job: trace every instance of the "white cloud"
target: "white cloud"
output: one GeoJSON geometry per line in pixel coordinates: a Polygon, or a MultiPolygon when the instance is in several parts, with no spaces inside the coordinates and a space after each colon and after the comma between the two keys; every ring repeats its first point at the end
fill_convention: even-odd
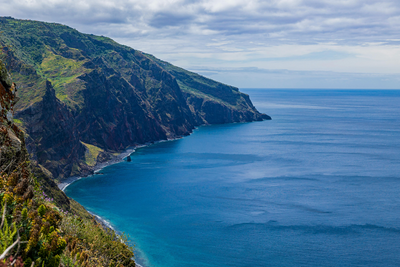
{"type": "Polygon", "coordinates": [[[192,70],[199,73],[224,82],[232,82],[236,83],[238,87],[243,88],[315,88],[319,89],[323,88],[334,89],[399,89],[396,85],[400,83],[400,78],[396,75],[365,73],[328,72],[322,71],[297,71],[282,69],[239,68],[221,69],[192,68],[192,70]]]}
{"type": "Polygon", "coordinates": [[[280,68],[295,70],[316,70],[358,72],[395,73],[399,71],[400,25],[400,2],[396,0],[224,0],[89,0],[82,1],[62,0],[0,0],[0,15],[62,23],[84,32],[109,36],[123,43],[184,67],[199,65],[220,67],[233,66],[239,67],[280,68]]]}

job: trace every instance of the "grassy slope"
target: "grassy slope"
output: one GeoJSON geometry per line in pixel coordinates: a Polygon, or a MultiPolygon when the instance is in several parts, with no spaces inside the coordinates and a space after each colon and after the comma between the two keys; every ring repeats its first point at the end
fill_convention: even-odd
{"type": "MultiPolygon", "coordinates": [[[[135,66],[142,57],[136,57],[140,52],[119,44],[107,37],[84,34],[64,25],[25,20],[16,20],[8,18],[0,18],[0,25],[3,31],[0,37],[0,42],[13,48],[16,57],[33,69],[39,76],[32,82],[38,87],[34,90],[28,86],[20,89],[22,98],[17,108],[22,108],[34,102],[39,101],[44,93],[44,79],[50,80],[55,88],[57,97],[71,107],[78,107],[82,105],[83,99],[79,91],[83,89],[78,78],[82,74],[90,71],[84,65],[87,61],[100,57],[105,61],[107,65],[128,79],[129,73],[133,71],[144,72],[135,66]]],[[[156,58],[152,55],[144,54],[148,58],[149,58],[175,77],[182,91],[223,104],[228,107],[237,110],[252,109],[237,88],[220,83],[180,68],[156,58]]],[[[28,84],[24,75],[13,73],[14,80],[19,84],[28,84]]],[[[148,87],[158,88],[151,79],[147,79],[145,83],[148,87]]]]}
{"type": "Polygon", "coordinates": [[[17,61],[16,65],[23,65],[16,68],[11,68],[13,78],[16,83],[25,86],[19,88],[21,99],[16,109],[22,109],[33,103],[40,101],[45,91],[45,81],[46,79],[52,82],[58,98],[71,107],[80,107],[83,103],[83,98],[79,92],[82,89],[81,82],[77,77],[89,71],[83,65],[87,62],[88,58],[84,56],[85,50],[96,51],[96,47],[90,42],[86,36],[69,27],[57,24],[47,23],[25,20],[16,20],[8,18],[0,18],[0,25],[2,32],[0,35],[0,42],[5,46],[10,47],[13,58],[17,61]],[[89,44],[84,50],[69,47],[61,37],[62,34],[76,36],[77,39],[82,39],[84,44],[89,44]],[[20,67],[25,69],[28,71],[21,71],[20,67]]]}
{"type": "Polygon", "coordinates": [[[88,144],[83,142],[81,142],[87,149],[85,155],[85,160],[87,165],[89,166],[93,166],[96,164],[96,160],[99,154],[104,151],[104,150],[100,148],[93,145],[88,144]]]}

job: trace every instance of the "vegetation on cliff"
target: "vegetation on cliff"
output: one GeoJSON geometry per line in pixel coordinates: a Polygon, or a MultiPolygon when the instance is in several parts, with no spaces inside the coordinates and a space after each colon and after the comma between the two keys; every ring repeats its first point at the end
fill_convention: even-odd
{"type": "Polygon", "coordinates": [[[0,106],[1,110],[0,121],[0,266],[97,266],[135,266],[132,248],[126,245],[126,239],[117,235],[111,230],[105,230],[77,203],[68,199],[35,161],[31,162],[25,144],[24,133],[14,124],[13,115],[13,110],[17,100],[16,95],[16,86],[12,82],[2,62],[0,60],[0,106]],[[40,174],[39,179],[34,173],[40,174]]]}
{"type": "Polygon", "coordinates": [[[241,122],[269,119],[267,115],[259,113],[252,104],[248,96],[242,93],[236,88],[213,81],[160,60],[152,56],[119,44],[106,37],[84,34],[64,25],[1,17],[0,22],[0,45],[4,46],[3,53],[7,55],[6,62],[12,73],[13,80],[18,84],[20,101],[16,105],[16,118],[26,134],[27,147],[33,159],[52,174],[53,178],[58,180],[74,175],[89,174],[94,163],[111,158],[115,154],[135,145],[189,135],[196,125],[241,122]]]}

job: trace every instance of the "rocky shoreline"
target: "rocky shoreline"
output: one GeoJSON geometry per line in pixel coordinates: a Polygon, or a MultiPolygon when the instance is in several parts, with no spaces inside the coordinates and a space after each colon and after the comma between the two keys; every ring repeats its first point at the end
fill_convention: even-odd
{"type": "MultiPolygon", "coordinates": [[[[128,157],[129,156],[137,150],[135,149],[146,147],[155,144],[163,142],[165,142],[177,140],[182,138],[184,137],[180,137],[176,138],[164,140],[161,140],[140,145],[133,147],[127,149],[123,152],[109,160],[104,162],[98,163],[93,167],[93,172],[90,174],[82,176],[72,176],[65,179],[61,182],[57,184],[59,189],[64,192],[67,187],[71,184],[78,180],[89,176],[96,175],[102,169],[106,167],[120,162],[124,160],[124,158],[128,157]]],[[[192,132],[198,128],[199,127],[195,127],[192,132]]]]}
{"type": "MultiPolygon", "coordinates": [[[[158,143],[172,141],[182,138],[183,137],[171,139],[166,140],[162,140],[155,142],[148,143],[143,145],[139,145],[133,148],[129,148],[117,156],[105,162],[102,162],[95,165],[93,170],[93,174],[85,176],[77,176],[69,177],[58,184],[58,188],[64,192],[67,187],[71,184],[78,180],[92,175],[96,175],[102,169],[108,166],[118,163],[122,161],[136,151],[136,149],[146,147],[158,143]]],[[[113,228],[111,224],[103,218],[92,212],[88,211],[95,218],[97,222],[101,224],[104,229],[107,228],[117,232],[117,230],[113,228]]],[[[136,267],[146,267],[137,263],[136,263],[136,267]]],[[[199,127],[197,127],[193,130],[195,130],[199,127]]]]}
{"type": "Polygon", "coordinates": [[[102,169],[108,166],[121,162],[126,157],[130,155],[135,152],[135,149],[139,148],[144,146],[138,146],[134,148],[129,148],[120,154],[105,162],[97,163],[93,168],[93,173],[88,175],[82,176],[76,176],[68,177],[58,184],[59,189],[63,191],[71,184],[76,181],[82,178],[94,175],[100,171],[102,169]]]}

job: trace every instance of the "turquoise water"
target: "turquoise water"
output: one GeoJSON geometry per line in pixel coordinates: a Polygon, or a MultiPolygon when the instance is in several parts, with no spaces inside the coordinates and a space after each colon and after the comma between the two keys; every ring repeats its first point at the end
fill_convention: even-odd
{"type": "Polygon", "coordinates": [[[132,154],[132,162],[123,162],[107,167],[98,175],[79,180],[67,188],[66,193],[91,211],[106,219],[118,230],[127,233],[135,246],[137,262],[149,267],[216,266],[400,266],[400,91],[340,90],[242,90],[248,93],[257,109],[272,116],[272,121],[199,127],[192,135],[179,140],[160,143],[138,150],[132,154]]]}

